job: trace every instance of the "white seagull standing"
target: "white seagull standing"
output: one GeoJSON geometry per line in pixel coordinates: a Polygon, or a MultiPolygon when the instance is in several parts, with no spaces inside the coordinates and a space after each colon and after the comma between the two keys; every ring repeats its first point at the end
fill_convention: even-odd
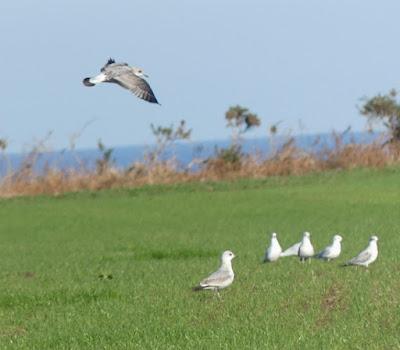
{"type": "Polygon", "coordinates": [[[86,78],[82,81],[84,85],[90,87],[102,82],[115,83],[126,89],[127,89],[134,93],[139,98],[149,102],[159,104],[150,86],[143,77],[148,77],[144,73],[142,69],[135,67],[131,67],[126,63],[116,63],[111,57],[106,64],[101,69],[101,74],[91,78],[86,78]]]}
{"type": "Polygon", "coordinates": [[[341,244],[342,238],[341,236],[337,234],[338,235],[334,235],[331,245],[328,246],[316,255],[317,258],[323,259],[327,261],[337,258],[340,255],[341,251],[341,244]]]}
{"type": "Polygon", "coordinates": [[[344,266],[355,265],[363,266],[367,267],[377,259],[378,255],[378,248],[377,244],[378,238],[376,235],[374,235],[370,237],[369,243],[366,249],[361,252],[355,257],[348,261],[344,266]]]}
{"type": "Polygon", "coordinates": [[[304,262],[306,260],[310,258],[314,255],[314,249],[311,243],[310,238],[310,233],[308,232],[304,232],[302,240],[299,247],[298,254],[300,261],[304,262]]]}
{"type": "Polygon", "coordinates": [[[219,269],[208,277],[201,281],[198,286],[193,288],[194,291],[207,290],[211,290],[215,291],[219,294],[219,290],[223,289],[231,285],[234,279],[234,274],[231,261],[235,256],[232,251],[226,250],[228,251],[224,251],[221,257],[221,265],[219,269]]]}
{"type": "Polygon", "coordinates": [[[270,240],[270,245],[267,249],[265,253],[264,262],[273,262],[277,260],[282,252],[282,249],[277,238],[277,234],[276,233],[272,233],[271,242],[270,240]]]}

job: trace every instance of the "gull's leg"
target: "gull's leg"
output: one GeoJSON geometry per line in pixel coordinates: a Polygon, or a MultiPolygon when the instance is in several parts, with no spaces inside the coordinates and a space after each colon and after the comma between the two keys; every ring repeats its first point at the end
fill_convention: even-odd
{"type": "Polygon", "coordinates": [[[216,295],[219,299],[220,297],[219,293],[218,288],[214,288],[213,290],[214,294],[213,292],[214,298],[216,295]]]}
{"type": "Polygon", "coordinates": [[[216,295],[220,300],[221,297],[219,293],[219,289],[218,288],[214,288],[213,291],[214,291],[214,295],[216,295]]]}

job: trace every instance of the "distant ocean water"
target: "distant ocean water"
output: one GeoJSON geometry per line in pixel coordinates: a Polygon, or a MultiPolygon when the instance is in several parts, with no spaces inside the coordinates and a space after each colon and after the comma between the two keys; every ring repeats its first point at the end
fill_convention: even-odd
{"type": "MultiPolygon", "coordinates": [[[[101,153],[97,148],[87,149],[53,151],[40,153],[35,164],[35,170],[39,173],[48,167],[62,169],[77,169],[83,166],[88,169],[94,169],[97,159],[101,158],[101,153]]],[[[194,158],[201,159],[206,159],[215,154],[215,148],[226,148],[231,144],[231,140],[213,140],[215,141],[193,142],[181,142],[177,143],[164,154],[165,159],[175,156],[182,168],[188,165],[194,158]]],[[[127,168],[135,162],[139,162],[143,160],[146,153],[154,149],[156,145],[134,145],[134,146],[113,147],[112,158],[117,168],[127,168]]],[[[279,135],[273,138],[269,138],[243,139],[243,152],[248,154],[256,152],[262,156],[266,156],[271,152],[271,148],[279,149],[289,138],[279,135]]],[[[305,151],[316,150],[324,148],[332,148],[335,144],[335,140],[332,134],[317,134],[315,135],[303,135],[293,136],[296,146],[305,151]]],[[[8,170],[13,169],[14,170],[18,169],[26,158],[28,154],[18,153],[3,154],[5,155],[0,161],[0,176],[4,176],[8,170]]],[[[361,144],[368,144],[381,137],[381,133],[373,133],[359,132],[357,133],[347,133],[343,135],[342,140],[344,144],[354,143],[361,144]]]]}

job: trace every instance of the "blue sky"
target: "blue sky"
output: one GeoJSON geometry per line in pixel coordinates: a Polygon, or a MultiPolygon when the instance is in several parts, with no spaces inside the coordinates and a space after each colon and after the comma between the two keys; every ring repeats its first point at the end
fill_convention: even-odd
{"type": "Polygon", "coordinates": [[[94,147],[99,137],[109,146],[153,143],[149,124],[166,125],[185,119],[193,130],[194,141],[228,138],[229,132],[225,127],[224,113],[230,105],[239,104],[249,108],[261,117],[263,125],[248,136],[255,137],[266,135],[268,125],[281,120],[284,132],[301,133],[329,132],[333,129],[343,130],[350,125],[356,130],[364,130],[366,123],[355,108],[360,98],[399,87],[399,68],[400,56],[398,15],[400,11],[400,0],[345,0],[208,1],[110,1],[92,0],[48,1],[15,0],[0,2],[1,83],[0,88],[0,136],[8,139],[12,151],[24,150],[53,130],[49,146],[55,149],[68,147],[70,137],[89,121],[93,121],[76,141],[79,148],[94,147]],[[81,82],[84,77],[96,74],[109,56],[143,68],[150,77],[149,81],[162,107],[141,101],[120,87],[108,84],[87,88],[81,82]]]}

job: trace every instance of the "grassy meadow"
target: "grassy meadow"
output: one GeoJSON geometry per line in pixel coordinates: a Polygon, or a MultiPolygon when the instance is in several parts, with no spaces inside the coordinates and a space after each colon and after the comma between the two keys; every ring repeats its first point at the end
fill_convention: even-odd
{"type": "Polygon", "coordinates": [[[229,182],[150,186],[138,189],[79,193],[53,197],[39,196],[0,200],[0,349],[400,349],[400,168],[389,168],[384,170],[360,170],[312,175],[229,182]],[[327,263],[315,260],[302,265],[295,257],[281,259],[273,264],[260,264],[272,231],[276,231],[283,249],[300,239],[304,230],[310,231],[316,251],[324,247],[336,232],[343,235],[342,255],[338,260],[327,263]],[[219,255],[228,248],[238,256],[233,262],[235,277],[233,285],[221,292],[221,300],[210,292],[192,293],[191,288],[219,266],[219,255]],[[368,269],[352,267],[342,268],[341,264],[365,247],[371,234],[378,234],[380,254],[377,261],[368,269]]]}

